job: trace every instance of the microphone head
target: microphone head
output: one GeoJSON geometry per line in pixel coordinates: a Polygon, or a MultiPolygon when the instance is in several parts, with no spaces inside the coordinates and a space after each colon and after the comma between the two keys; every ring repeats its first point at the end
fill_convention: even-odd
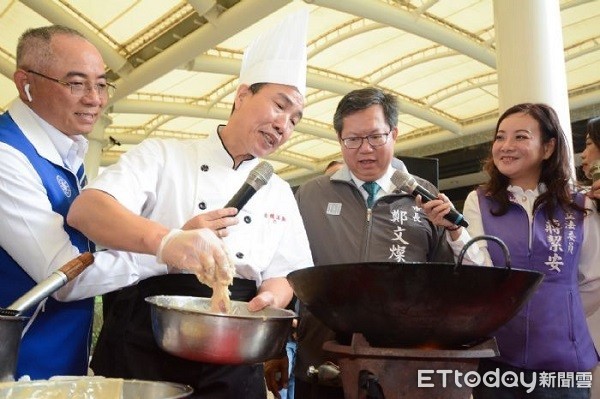
{"type": "Polygon", "coordinates": [[[253,187],[256,191],[257,190],[264,186],[269,180],[273,174],[274,170],[271,164],[266,161],[262,161],[255,167],[251,170],[246,181],[246,183],[253,187]]]}
{"type": "Polygon", "coordinates": [[[590,171],[590,178],[591,176],[593,182],[600,180],[600,160],[596,160],[591,166],[590,171]]]}
{"type": "Polygon", "coordinates": [[[408,173],[399,170],[395,170],[391,178],[392,183],[399,189],[404,191],[408,193],[412,193],[413,187],[416,183],[416,181],[413,176],[408,173]]]}

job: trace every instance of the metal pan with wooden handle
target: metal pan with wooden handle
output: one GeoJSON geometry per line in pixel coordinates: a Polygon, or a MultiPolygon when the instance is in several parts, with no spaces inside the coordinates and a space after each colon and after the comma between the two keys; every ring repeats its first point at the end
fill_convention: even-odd
{"type": "Polygon", "coordinates": [[[45,298],[49,296],[73,279],[94,262],[94,258],[93,254],[89,252],[85,252],[76,258],[63,265],[61,268],[53,272],[50,276],[39,283],[5,309],[0,308],[0,315],[9,316],[17,316],[22,314],[27,310],[34,306],[45,298]]]}

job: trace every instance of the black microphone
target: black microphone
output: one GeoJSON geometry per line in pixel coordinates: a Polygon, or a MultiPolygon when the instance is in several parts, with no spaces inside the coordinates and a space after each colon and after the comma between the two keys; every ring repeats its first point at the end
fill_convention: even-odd
{"type": "Polygon", "coordinates": [[[592,179],[593,182],[600,180],[600,160],[596,160],[592,165],[590,169],[590,175],[592,179]]]}
{"type": "Polygon", "coordinates": [[[266,184],[273,174],[273,167],[267,161],[263,161],[251,170],[245,182],[224,207],[235,207],[238,211],[243,208],[243,207],[257,191],[266,184]]]}
{"type": "MultiPolygon", "coordinates": [[[[591,166],[590,171],[590,176],[592,180],[592,186],[596,181],[600,180],[600,159],[594,162],[591,166]]],[[[600,209],[600,200],[595,198],[594,202],[595,202],[598,209],[600,209]]],[[[590,189],[591,191],[591,186],[590,189]]]]}
{"type": "MultiPolygon", "coordinates": [[[[413,176],[407,173],[397,170],[393,174],[391,178],[392,183],[398,188],[403,190],[415,197],[421,195],[423,204],[432,200],[439,199],[426,189],[417,183],[413,176]]],[[[466,228],[468,224],[461,213],[459,213],[456,209],[452,208],[448,214],[444,216],[445,219],[453,223],[453,224],[462,226],[466,228]]]]}

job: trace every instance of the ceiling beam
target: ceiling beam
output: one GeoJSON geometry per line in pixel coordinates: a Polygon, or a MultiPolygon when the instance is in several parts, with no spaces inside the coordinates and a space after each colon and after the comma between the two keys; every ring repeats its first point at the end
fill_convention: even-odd
{"type": "MultiPolygon", "coordinates": [[[[184,68],[191,71],[213,73],[226,73],[238,76],[241,65],[241,60],[230,58],[224,58],[208,55],[201,55],[185,65],[184,68]]],[[[367,85],[353,83],[345,79],[313,71],[309,68],[307,75],[307,86],[311,88],[332,92],[342,96],[353,90],[364,88],[367,85]]],[[[399,107],[400,111],[410,114],[430,123],[441,127],[456,134],[461,134],[461,125],[458,123],[421,105],[398,98],[399,107]]]]}
{"type": "Polygon", "coordinates": [[[4,75],[4,76],[12,81],[13,79],[13,75],[16,69],[16,65],[2,57],[0,57],[0,74],[4,75]]]}
{"type": "Polygon", "coordinates": [[[166,102],[139,100],[124,99],[116,103],[109,107],[108,112],[111,113],[154,114],[162,114],[180,116],[225,120],[229,118],[232,109],[221,107],[206,107],[195,104],[191,104],[172,102],[166,102]]]}
{"type": "Polygon", "coordinates": [[[238,3],[218,16],[213,22],[206,23],[190,34],[132,71],[127,78],[117,81],[117,90],[109,102],[113,103],[138,90],[162,76],[188,62],[195,57],[209,50],[220,43],[288,4],[293,0],[271,0],[267,2],[260,0],[247,0],[238,3]]]}
{"type": "MultiPolygon", "coordinates": [[[[205,118],[210,110],[212,119],[227,120],[230,115],[230,110],[224,113],[218,108],[204,108],[197,105],[156,101],[148,101],[124,99],[115,102],[114,95],[106,112],[123,113],[156,114],[167,114],[205,118]]],[[[199,72],[205,72],[224,73],[238,75],[241,64],[240,60],[221,58],[215,56],[201,55],[183,65],[183,69],[199,72]]],[[[399,107],[400,111],[412,115],[456,134],[461,134],[461,125],[454,121],[417,104],[398,98],[399,107]]],[[[328,77],[318,73],[308,72],[307,77],[307,86],[313,88],[343,95],[353,90],[363,88],[366,86],[351,83],[345,80],[328,77]]],[[[300,132],[323,138],[337,140],[331,131],[319,128],[309,127],[303,130],[302,121],[296,129],[300,132]]],[[[14,64],[0,59],[0,72],[11,79],[15,68],[14,64]]],[[[122,90],[122,83],[118,83],[118,90],[122,90]]],[[[135,71],[126,79],[134,77],[135,71]]]]}
{"type": "Polygon", "coordinates": [[[455,50],[496,70],[496,57],[494,51],[470,37],[455,30],[420,16],[416,14],[378,0],[303,0],[307,3],[328,8],[371,20],[427,39],[455,50]]]}
{"type": "Polygon", "coordinates": [[[121,75],[125,75],[130,72],[133,68],[126,58],[123,56],[108,43],[99,32],[91,29],[80,19],[69,13],[54,2],[49,1],[29,0],[21,0],[22,3],[54,24],[60,24],[75,29],[85,36],[91,43],[95,45],[102,55],[105,63],[112,70],[121,75]]]}
{"type": "MultiPolygon", "coordinates": [[[[109,113],[155,114],[171,115],[220,120],[227,121],[231,112],[231,108],[221,107],[210,107],[193,104],[136,100],[125,99],[113,104],[108,110],[109,113]]],[[[321,138],[337,141],[337,138],[332,129],[302,120],[295,128],[296,132],[312,135],[321,138]]]]}
{"type": "Polygon", "coordinates": [[[202,16],[210,12],[210,13],[214,12],[212,10],[216,5],[217,4],[216,0],[187,0],[187,1],[195,10],[198,14],[202,16]]]}

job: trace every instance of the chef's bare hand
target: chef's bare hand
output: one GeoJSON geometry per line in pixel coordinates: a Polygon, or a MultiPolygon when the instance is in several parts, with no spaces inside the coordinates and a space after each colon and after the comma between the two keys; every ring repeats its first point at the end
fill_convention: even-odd
{"type": "Polygon", "coordinates": [[[238,224],[239,220],[235,216],[239,210],[233,207],[228,207],[209,211],[196,216],[187,221],[182,228],[182,230],[187,230],[207,228],[213,231],[218,237],[222,238],[228,236],[228,227],[238,224]]]}
{"type": "Polygon", "coordinates": [[[421,195],[417,195],[416,200],[417,205],[423,209],[428,219],[435,225],[447,228],[454,228],[455,226],[453,223],[444,218],[454,207],[448,197],[440,192],[437,199],[428,201],[423,204],[421,195]]]}
{"type": "Polygon", "coordinates": [[[229,268],[229,260],[224,243],[217,237],[213,231],[207,228],[187,230],[184,231],[176,229],[172,230],[163,237],[157,253],[157,259],[159,263],[164,263],[171,267],[189,271],[208,276],[216,276],[215,267],[219,270],[225,270],[229,268]]]}
{"type": "Polygon", "coordinates": [[[288,373],[289,365],[287,355],[286,356],[279,358],[267,360],[264,364],[264,375],[267,387],[268,390],[273,394],[275,398],[279,399],[281,398],[279,391],[284,388],[287,388],[289,380],[288,373]]]}
{"type": "Polygon", "coordinates": [[[275,298],[272,292],[268,291],[263,291],[254,297],[248,304],[248,310],[253,312],[258,311],[268,306],[275,306],[275,298]]]}

